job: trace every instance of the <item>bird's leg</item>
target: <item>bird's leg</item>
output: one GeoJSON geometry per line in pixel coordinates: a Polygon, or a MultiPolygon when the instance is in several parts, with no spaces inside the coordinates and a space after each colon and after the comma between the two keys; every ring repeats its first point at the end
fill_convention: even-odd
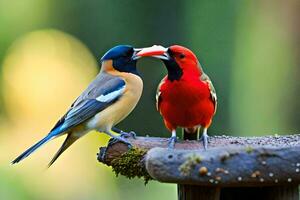
{"type": "Polygon", "coordinates": [[[122,130],[115,127],[112,127],[111,130],[119,134],[123,131],[122,130]]]}
{"type": "Polygon", "coordinates": [[[172,130],[172,135],[169,139],[168,144],[168,148],[174,149],[175,145],[175,144],[177,141],[176,130],[172,130]]]}
{"type": "Polygon", "coordinates": [[[125,138],[120,135],[122,134],[118,135],[114,135],[111,130],[103,132],[105,133],[113,138],[109,143],[110,145],[114,144],[118,142],[122,142],[126,144],[129,148],[132,148],[132,144],[125,138]]]}
{"type": "Polygon", "coordinates": [[[208,142],[209,135],[208,137],[207,132],[207,128],[204,128],[203,131],[203,133],[200,139],[200,141],[204,142],[203,143],[204,149],[207,150],[208,142]]]}
{"type": "Polygon", "coordinates": [[[131,138],[136,139],[136,133],[133,131],[131,131],[128,133],[122,130],[115,127],[112,127],[112,131],[116,132],[116,133],[120,134],[121,137],[128,138],[133,137],[131,138]]]}

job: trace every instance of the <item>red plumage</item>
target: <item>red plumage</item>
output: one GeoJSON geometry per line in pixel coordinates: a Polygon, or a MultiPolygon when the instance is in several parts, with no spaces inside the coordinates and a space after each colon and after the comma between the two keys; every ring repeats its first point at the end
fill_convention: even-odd
{"type": "Polygon", "coordinates": [[[206,149],[207,147],[207,129],[210,125],[213,117],[216,111],[217,103],[216,93],[212,83],[208,76],[204,73],[198,60],[192,51],[184,47],[177,45],[166,48],[159,46],[155,46],[148,48],[144,48],[140,53],[139,51],[138,56],[150,56],[159,58],[164,61],[164,63],[168,71],[168,75],[162,80],[158,87],[157,94],[157,108],[164,120],[166,127],[172,132],[172,136],[170,139],[170,147],[174,146],[174,141],[176,141],[176,127],[183,127],[187,133],[197,133],[199,126],[203,127],[203,144],[206,149]]]}
{"type": "Polygon", "coordinates": [[[210,125],[215,109],[215,105],[211,98],[211,95],[209,87],[207,82],[201,81],[199,76],[192,75],[184,73],[181,79],[177,81],[171,81],[166,78],[165,77],[159,89],[160,93],[158,101],[158,107],[159,111],[163,117],[166,127],[171,131],[177,128],[177,127],[190,128],[201,125],[203,127],[207,127],[210,125]]]}

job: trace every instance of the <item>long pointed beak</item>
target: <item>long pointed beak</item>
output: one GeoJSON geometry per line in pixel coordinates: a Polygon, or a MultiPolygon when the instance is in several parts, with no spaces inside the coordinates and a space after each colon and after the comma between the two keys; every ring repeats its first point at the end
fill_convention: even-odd
{"type": "Polygon", "coordinates": [[[137,59],[143,57],[153,57],[158,58],[164,60],[169,60],[170,58],[170,57],[167,51],[168,51],[168,48],[166,48],[160,45],[155,45],[151,47],[147,47],[140,50],[136,55],[137,59]]]}

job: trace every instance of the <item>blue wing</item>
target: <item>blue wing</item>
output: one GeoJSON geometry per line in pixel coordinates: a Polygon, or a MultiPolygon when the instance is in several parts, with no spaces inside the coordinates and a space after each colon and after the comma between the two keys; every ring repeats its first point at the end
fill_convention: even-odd
{"type": "Polygon", "coordinates": [[[61,133],[66,131],[73,127],[77,126],[95,115],[109,106],[118,100],[122,95],[125,89],[125,81],[120,78],[114,78],[109,80],[105,83],[103,83],[102,89],[96,87],[92,90],[87,93],[84,98],[79,98],[79,100],[76,100],[69,110],[59,121],[54,127],[52,131],[61,133]]]}
{"type": "MultiPolygon", "coordinates": [[[[71,106],[67,113],[59,120],[49,134],[47,135],[41,140],[28,149],[11,162],[13,164],[19,162],[28,156],[44,144],[72,128],[84,122],[109,106],[118,100],[122,95],[125,89],[125,81],[120,78],[106,74],[107,73],[101,72],[96,78],[82,94],[75,101],[71,106]]],[[[52,164],[59,155],[58,156],[49,164],[52,164]]]]}

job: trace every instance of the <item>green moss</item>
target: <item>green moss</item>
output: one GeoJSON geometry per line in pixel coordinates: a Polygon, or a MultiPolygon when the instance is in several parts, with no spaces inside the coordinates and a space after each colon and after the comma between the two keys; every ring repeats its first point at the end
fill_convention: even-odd
{"type": "Polygon", "coordinates": [[[251,153],[253,152],[253,148],[251,146],[247,146],[245,150],[246,152],[250,154],[251,153]]]}
{"type": "Polygon", "coordinates": [[[192,156],[189,156],[185,162],[179,166],[179,171],[180,171],[182,175],[186,176],[190,175],[191,171],[195,168],[197,164],[201,163],[202,159],[201,157],[194,154],[190,155],[192,156]]]}
{"type": "Polygon", "coordinates": [[[130,150],[123,154],[118,158],[114,159],[111,163],[112,168],[116,175],[117,176],[120,174],[130,179],[136,177],[140,178],[142,177],[147,185],[148,181],[152,179],[146,170],[142,160],[144,156],[147,152],[146,150],[134,147],[130,149],[130,150]]]}

